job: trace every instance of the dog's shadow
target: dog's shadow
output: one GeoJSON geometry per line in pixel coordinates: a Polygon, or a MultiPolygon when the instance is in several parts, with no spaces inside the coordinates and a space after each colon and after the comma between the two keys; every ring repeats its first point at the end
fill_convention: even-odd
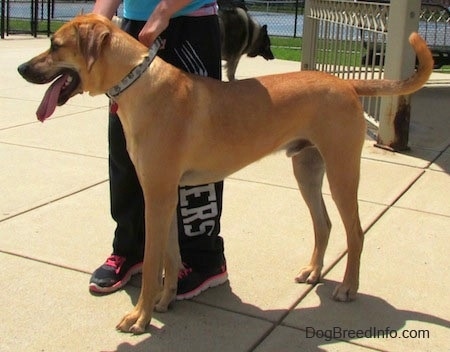
{"type": "MultiPolygon", "coordinates": [[[[211,350],[210,339],[214,339],[218,346],[222,345],[220,339],[215,337],[214,329],[218,329],[220,338],[238,339],[232,335],[234,329],[230,328],[230,337],[220,329],[223,325],[232,323],[237,314],[251,320],[255,319],[266,323],[270,321],[274,327],[254,333],[255,336],[262,336],[276,326],[288,329],[291,333],[292,339],[284,340],[279,350],[310,350],[321,351],[321,347],[337,341],[324,336],[312,339],[307,337],[306,328],[319,330],[323,331],[337,327],[341,329],[365,331],[371,329],[390,331],[390,335],[399,334],[406,328],[411,329],[423,329],[423,322],[450,329],[450,321],[435,315],[414,311],[398,309],[383,299],[366,294],[360,293],[356,301],[348,304],[335,302],[331,297],[333,289],[337,283],[329,280],[323,280],[320,284],[316,285],[308,295],[315,295],[319,298],[320,304],[314,307],[297,307],[290,311],[288,316],[279,325],[275,321],[287,314],[288,310],[263,310],[249,303],[243,302],[233,291],[229,283],[210,290],[195,300],[191,301],[176,302],[167,314],[154,313],[154,317],[160,324],[151,325],[148,330],[149,337],[134,345],[126,342],[117,346],[117,352],[156,351],[184,351],[191,350],[190,345],[197,350],[211,350]],[[221,315],[230,315],[225,323],[220,321],[221,315]],[[205,328],[212,337],[205,338],[205,328]],[[198,322],[191,321],[198,315],[198,322]],[[236,311],[229,307],[239,307],[236,311]],[[219,303],[211,305],[211,301],[219,303]]],[[[139,290],[129,285],[126,289],[134,305],[137,301],[139,290]]],[[[248,350],[255,346],[239,344],[243,351],[248,350]]],[[[358,338],[343,338],[343,340],[357,343],[358,338]]]]}

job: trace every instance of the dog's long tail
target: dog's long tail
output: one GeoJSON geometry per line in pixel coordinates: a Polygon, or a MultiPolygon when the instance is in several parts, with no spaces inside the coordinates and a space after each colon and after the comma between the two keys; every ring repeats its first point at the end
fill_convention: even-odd
{"type": "Polygon", "coordinates": [[[419,89],[428,81],[433,69],[433,57],[424,39],[417,33],[414,32],[409,36],[409,41],[417,56],[419,64],[418,69],[413,76],[407,79],[398,81],[396,80],[352,80],[350,81],[359,96],[403,95],[411,94],[419,89]]]}

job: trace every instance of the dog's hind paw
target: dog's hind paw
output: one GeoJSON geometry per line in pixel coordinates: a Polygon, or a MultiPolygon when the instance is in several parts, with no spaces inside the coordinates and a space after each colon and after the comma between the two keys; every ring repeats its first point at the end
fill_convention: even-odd
{"type": "Polygon", "coordinates": [[[301,269],[297,276],[296,275],[295,280],[297,283],[301,283],[316,284],[320,279],[322,266],[317,266],[309,265],[301,269]]]}

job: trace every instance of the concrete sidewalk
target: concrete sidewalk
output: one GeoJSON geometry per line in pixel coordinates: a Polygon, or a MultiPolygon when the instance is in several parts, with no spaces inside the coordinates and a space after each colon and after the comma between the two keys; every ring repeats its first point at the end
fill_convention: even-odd
{"type": "MultiPolygon", "coordinates": [[[[368,138],[363,151],[360,203],[362,221],[366,234],[358,299],[351,304],[336,303],[331,298],[332,289],[342,279],[346,257],[342,258],[346,245],[342,225],[325,184],[326,202],[334,225],[326,258],[323,281],[314,287],[294,283],[293,279],[299,268],[309,261],[313,243],[312,228],[308,212],[298,192],[288,159],[281,153],[267,158],[239,172],[226,180],[222,224],[230,282],[210,290],[191,301],[179,302],[166,314],[155,313],[149,333],[139,336],[117,333],[114,327],[125,312],[131,310],[140,290],[132,284],[112,295],[97,297],[87,292],[90,273],[102,263],[110,252],[114,226],[109,214],[109,198],[107,156],[107,101],[105,97],[78,96],[62,107],[43,125],[35,119],[35,111],[46,88],[25,82],[16,71],[17,66],[48,47],[48,39],[15,38],[0,41],[0,156],[2,163],[0,178],[2,200],[0,207],[1,308],[0,351],[231,351],[448,351],[450,336],[450,311],[448,270],[450,266],[450,148],[450,105],[447,88],[425,88],[413,96],[410,152],[399,154],[374,148],[368,138]],[[353,336],[351,330],[362,330],[361,336],[353,336]]],[[[269,73],[299,70],[299,63],[276,60],[269,62],[258,58],[243,60],[238,70],[239,78],[269,73]]]]}

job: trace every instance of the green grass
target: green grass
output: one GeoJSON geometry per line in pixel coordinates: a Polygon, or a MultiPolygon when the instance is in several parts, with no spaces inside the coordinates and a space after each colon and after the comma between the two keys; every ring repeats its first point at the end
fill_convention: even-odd
{"type": "MultiPolygon", "coordinates": [[[[22,19],[10,19],[9,24],[9,29],[11,34],[18,33],[31,33],[31,29],[32,31],[30,20],[22,19]]],[[[50,20],[50,32],[53,33],[65,23],[64,21],[60,21],[50,20]]],[[[37,23],[37,29],[38,33],[47,33],[47,20],[42,20],[37,23]]]]}
{"type": "MultiPolygon", "coordinates": [[[[276,58],[286,60],[297,61],[301,61],[302,38],[280,37],[273,36],[271,39],[271,48],[276,58]]],[[[320,50],[317,53],[317,58],[319,62],[330,63],[334,63],[337,61],[337,65],[344,65],[350,63],[355,64],[361,62],[361,52],[357,50],[347,51],[341,50],[345,46],[337,43],[335,47],[341,49],[339,52],[335,52],[320,50]]],[[[316,47],[321,48],[321,40],[319,40],[316,47]]]]}
{"type": "Polygon", "coordinates": [[[302,38],[281,37],[277,37],[273,36],[271,38],[271,47],[274,54],[275,58],[280,59],[294,61],[301,61],[301,52],[302,38]]]}
{"type": "MultiPolygon", "coordinates": [[[[283,37],[271,36],[271,48],[275,58],[284,60],[295,61],[301,61],[302,53],[301,49],[302,47],[302,38],[283,37]]],[[[347,64],[356,65],[361,63],[361,53],[356,51],[350,54],[348,53],[341,53],[340,55],[334,56],[328,53],[328,59],[323,57],[326,54],[319,53],[318,59],[328,62],[336,59],[339,61],[338,65],[349,65],[347,64]]],[[[436,72],[445,73],[450,73],[450,65],[448,65],[436,70],[436,72]]]]}

